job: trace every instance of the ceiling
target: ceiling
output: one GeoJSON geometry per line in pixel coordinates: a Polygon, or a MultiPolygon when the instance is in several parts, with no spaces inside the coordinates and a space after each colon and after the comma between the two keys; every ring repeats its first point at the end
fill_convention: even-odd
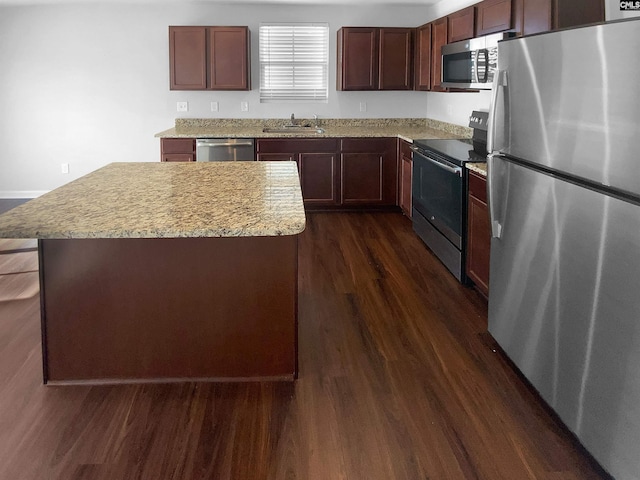
{"type": "MultiPolygon", "coordinates": [[[[324,5],[328,4],[335,5],[392,5],[425,6],[434,5],[444,0],[181,0],[181,3],[229,3],[262,4],[317,5],[324,5]]],[[[0,0],[0,5],[38,5],[72,3],[161,3],[156,0],[0,0]]],[[[164,3],[170,3],[178,0],[160,0],[164,3]]]]}

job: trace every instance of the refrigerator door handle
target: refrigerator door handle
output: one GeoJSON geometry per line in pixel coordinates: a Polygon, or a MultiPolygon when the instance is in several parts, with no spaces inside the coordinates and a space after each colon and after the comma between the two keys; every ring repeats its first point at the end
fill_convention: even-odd
{"type": "MultiPolygon", "coordinates": [[[[496,120],[500,112],[504,116],[506,116],[506,111],[498,112],[498,106],[499,94],[507,84],[507,75],[506,70],[495,70],[491,92],[491,97],[487,128],[487,149],[489,153],[499,150],[504,145],[498,145],[496,137],[496,120]]],[[[506,117],[503,121],[507,121],[506,117]]]]}
{"type": "Polygon", "coordinates": [[[496,199],[494,190],[495,186],[494,178],[493,178],[495,170],[494,161],[495,153],[492,153],[487,156],[487,191],[489,212],[489,216],[491,231],[491,237],[499,239],[501,236],[502,230],[502,226],[496,218],[496,199]]]}

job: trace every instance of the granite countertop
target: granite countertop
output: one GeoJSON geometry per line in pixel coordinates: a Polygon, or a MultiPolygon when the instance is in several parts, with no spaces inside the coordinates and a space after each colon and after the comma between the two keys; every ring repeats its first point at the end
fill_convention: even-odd
{"type": "Polygon", "coordinates": [[[52,239],[79,238],[150,238],[205,237],[280,236],[298,234],[304,230],[306,221],[296,162],[233,162],[173,163],[167,162],[149,163],[112,163],[16,208],[0,216],[0,238],[29,238],[52,239]]]}
{"type": "MultiPolygon", "coordinates": [[[[288,121],[281,119],[177,119],[174,127],[158,133],[154,137],[165,138],[301,138],[370,137],[398,137],[412,143],[414,139],[456,138],[467,138],[471,136],[471,132],[469,128],[429,119],[323,119],[320,125],[324,133],[271,133],[263,132],[264,127],[280,127],[288,121]]],[[[314,125],[314,120],[298,120],[300,125],[314,125]]]]}
{"type": "Polygon", "coordinates": [[[469,162],[465,163],[466,168],[479,174],[486,177],[487,175],[487,163],[485,162],[469,162]]]}

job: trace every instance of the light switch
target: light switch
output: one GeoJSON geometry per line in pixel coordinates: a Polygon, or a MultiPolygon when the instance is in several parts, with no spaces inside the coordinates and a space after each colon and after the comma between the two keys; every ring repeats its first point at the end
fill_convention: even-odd
{"type": "Polygon", "coordinates": [[[244,101],[242,102],[241,103],[241,111],[246,112],[249,110],[248,102],[244,101]]]}
{"type": "Polygon", "coordinates": [[[212,112],[216,112],[219,111],[219,103],[216,101],[212,101],[210,107],[212,112]]]}
{"type": "Polygon", "coordinates": [[[187,112],[188,110],[188,102],[177,102],[177,111],[180,112],[187,112]]]}
{"type": "Polygon", "coordinates": [[[366,112],[367,110],[367,103],[365,102],[360,102],[359,107],[360,112],[366,112]]]}
{"type": "Polygon", "coordinates": [[[64,174],[68,174],[69,172],[69,165],[68,163],[65,163],[61,164],[61,173],[64,174]]]}

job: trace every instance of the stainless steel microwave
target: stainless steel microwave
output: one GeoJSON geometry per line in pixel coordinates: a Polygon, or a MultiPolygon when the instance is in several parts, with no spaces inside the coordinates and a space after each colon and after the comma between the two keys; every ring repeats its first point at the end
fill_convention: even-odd
{"type": "Polygon", "coordinates": [[[490,35],[444,45],[442,49],[442,86],[446,87],[466,89],[491,89],[494,73],[497,68],[498,50],[497,44],[501,40],[514,36],[514,32],[502,32],[490,35]]]}

